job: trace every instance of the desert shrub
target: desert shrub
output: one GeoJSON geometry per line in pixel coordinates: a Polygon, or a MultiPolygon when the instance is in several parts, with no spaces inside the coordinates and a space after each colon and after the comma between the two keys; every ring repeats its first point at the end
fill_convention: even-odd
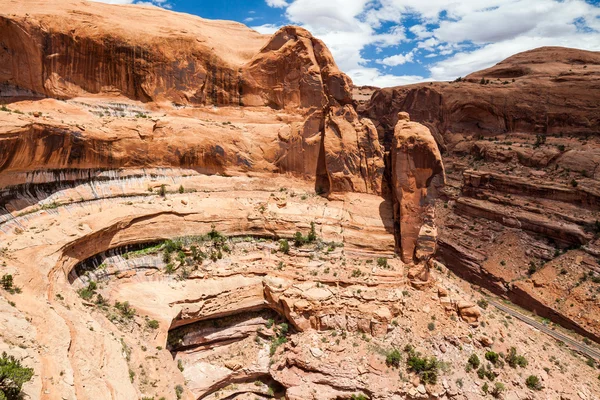
{"type": "Polygon", "coordinates": [[[486,378],[491,381],[493,381],[496,377],[489,364],[486,366],[482,366],[477,370],[477,374],[480,379],[486,378]]]}
{"type": "Polygon", "coordinates": [[[20,400],[24,398],[24,394],[22,392],[22,385],[29,381],[33,377],[34,371],[33,369],[22,366],[20,360],[18,360],[13,356],[9,356],[5,351],[0,358],[0,399],[5,400],[20,400]]]}
{"type": "Polygon", "coordinates": [[[397,349],[393,349],[393,350],[388,351],[386,355],[386,364],[389,366],[396,367],[396,368],[400,366],[401,358],[401,353],[397,349]]]}
{"type": "Polygon", "coordinates": [[[13,288],[13,276],[10,274],[4,274],[0,280],[0,284],[4,290],[11,291],[13,288]]]}
{"type": "Polygon", "coordinates": [[[428,325],[428,330],[431,331],[435,330],[435,323],[431,322],[428,325]]]}
{"type": "Polygon", "coordinates": [[[179,385],[176,385],[175,387],[175,391],[177,399],[180,400],[183,394],[184,390],[183,386],[179,385]]]}
{"type": "Polygon", "coordinates": [[[283,252],[284,254],[288,254],[290,249],[289,243],[288,240],[284,239],[281,239],[279,243],[279,251],[283,252]]]}
{"type": "Polygon", "coordinates": [[[496,382],[493,389],[492,389],[490,393],[493,397],[498,398],[500,398],[502,394],[505,390],[505,385],[499,382],[496,382]]]}
{"type": "Polygon", "coordinates": [[[468,362],[468,363],[473,369],[477,369],[480,365],[480,361],[479,357],[475,354],[473,354],[469,357],[468,362]]]}
{"type": "Polygon", "coordinates": [[[317,238],[315,227],[315,223],[313,222],[311,222],[311,227],[309,233],[307,237],[307,242],[311,243],[315,241],[317,238]]]}
{"type": "Polygon", "coordinates": [[[132,319],[135,315],[135,309],[133,309],[130,305],[128,301],[126,301],[122,303],[118,301],[116,302],[115,303],[115,307],[121,314],[124,318],[128,319],[132,319]]]}
{"type": "Polygon", "coordinates": [[[96,282],[92,281],[90,281],[87,287],[78,290],[78,293],[81,298],[85,300],[90,300],[96,292],[97,286],[96,282]]]}
{"type": "Polygon", "coordinates": [[[534,375],[529,375],[531,376],[528,376],[525,382],[527,387],[533,390],[534,390],[538,391],[542,389],[542,385],[538,376],[534,375]]]}
{"type": "Polygon", "coordinates": [[[159,322],[156,320],[150,320],[146,322],[148,323],[147,324],[148,328],[153,329],[158,329],[159,327],[159,322]]]}
{"type": "Polygon", "coordinates": [[[485,354],[485,359],[489,361],[494,365],[498,363],[499,357],[498,353],[491,351],[487,351],[485,354]]]}
{"type": "Polygon", "coordinates": [[[296,232],[294,235],[294,244],[296,247],[300,247],[304,245],[306,243],[306,239],[304,237],[301,232],[296,232]]]}
{"type": "Polygon", "coordinates": [[[515,347],[511,347],[507,356],[506,355],[506,360],[510,367],[515,368],[518,366],[522,367],[522,368],[526,367],[528,363],[525,357],[521,355],[518,355],[515,347]]]}
{"type": "Polygon", "coordinates": [[[377,260],[377,265],[382,268],[388,268],[388,261],[387,259],[383,257],[379,257],[377,260]]]}
{"type": "Polygon", "coordinates": [[[477,301],[478,306],[483,309],[487,309],[488,305],[489,305],[488,301],[484,299],[481,299],[477,301]]]}
{"type": "Polygon", "coordinates": [[[436,357],[421,357],[420,353],[414,351],[414,348],[410,347],[409,355],[407,362],[409,369],[416,373],[419,377],[422,383],[427,384],[436,384],[439,373],[440,364],[436,357]]]}

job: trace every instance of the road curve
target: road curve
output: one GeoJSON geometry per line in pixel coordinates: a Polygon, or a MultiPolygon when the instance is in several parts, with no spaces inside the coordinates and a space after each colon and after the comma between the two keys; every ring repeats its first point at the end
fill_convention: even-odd
{"type": "Polygon", "coordinates": [[[566,335],[551,329],[534,319],[524,315],[515,310],[500,303],[492,299],[487,298],[488,303],[502,311],[530,325],[554,338],[563,342],[574,349],[589,357],[600,361],[600,351],[577,341],[574,339],[566,335]]]}

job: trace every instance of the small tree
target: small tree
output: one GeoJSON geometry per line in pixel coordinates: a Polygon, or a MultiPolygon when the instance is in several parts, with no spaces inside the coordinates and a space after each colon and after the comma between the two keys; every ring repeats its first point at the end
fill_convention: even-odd
{"type": "Polygon", "coordinates": [[[4,274],[0,280],[0,284],[1,284],[3,289],[9,291],[13,289],[13,276],[10,274],[4,274]]]}
{"type": "Polygon", "coordinates": [[[159,191],[159,195],[162,197],[165,197],[166,195],[166,185],[164,184],[163,183],[160,187],[159,191]]]}
{"type": "Polygon", "coordinates": [[[184,185],[180,185],[179,189],[178,190],[179,193],[182,194],[186,191],[185,190],[183,186],[184,185]]]}
{"type": "Polygon", "coordinates": [[[22,385],[29,381],[33,377],[34,371],[32,368],[27,368],[22,366],[20,361],[13,356],[10,356],[4,351],[0,360],[0,399],[15,400],[23,399],[22,385]]]}

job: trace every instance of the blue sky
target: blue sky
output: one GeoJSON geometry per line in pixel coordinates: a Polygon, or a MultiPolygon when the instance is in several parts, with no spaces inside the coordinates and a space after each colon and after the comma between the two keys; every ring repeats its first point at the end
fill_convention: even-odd
{"type": "Polygon", "coordinates": [[[109,3],[128,3],[151,4],[212,19],[223,19],[239,21],[263,33],[272,33],[283,25],[292,24],[303,26],[325,42],[331,50],[340,68],[359,85],[392,86],[430,80],[451,80],[477,70],[488,67],[518,52],[542,46],[564,46],[600,51],[600,0],[277,0],[100,0],[109,3]]]}

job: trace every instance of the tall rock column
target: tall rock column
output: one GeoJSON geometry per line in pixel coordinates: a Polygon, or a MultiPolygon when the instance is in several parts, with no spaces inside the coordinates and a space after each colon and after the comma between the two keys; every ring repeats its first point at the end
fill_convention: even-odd
{"type": "Polygon", "coordinates": [[[391,150],[393,194],[395,198],[394,210],[395,218],[399,223],[401,255],[403,261],[407,263],[424,260],[432,256],[435,251],[435,245],[437,237],[437,230],[434,220],[434,201],[440,188],[445,184],[445,172],[440,152],[434,139],[428,128],[416,122],[411,122],[408,114],[400,111],[394,132],[394,136],[391,150]]]}

